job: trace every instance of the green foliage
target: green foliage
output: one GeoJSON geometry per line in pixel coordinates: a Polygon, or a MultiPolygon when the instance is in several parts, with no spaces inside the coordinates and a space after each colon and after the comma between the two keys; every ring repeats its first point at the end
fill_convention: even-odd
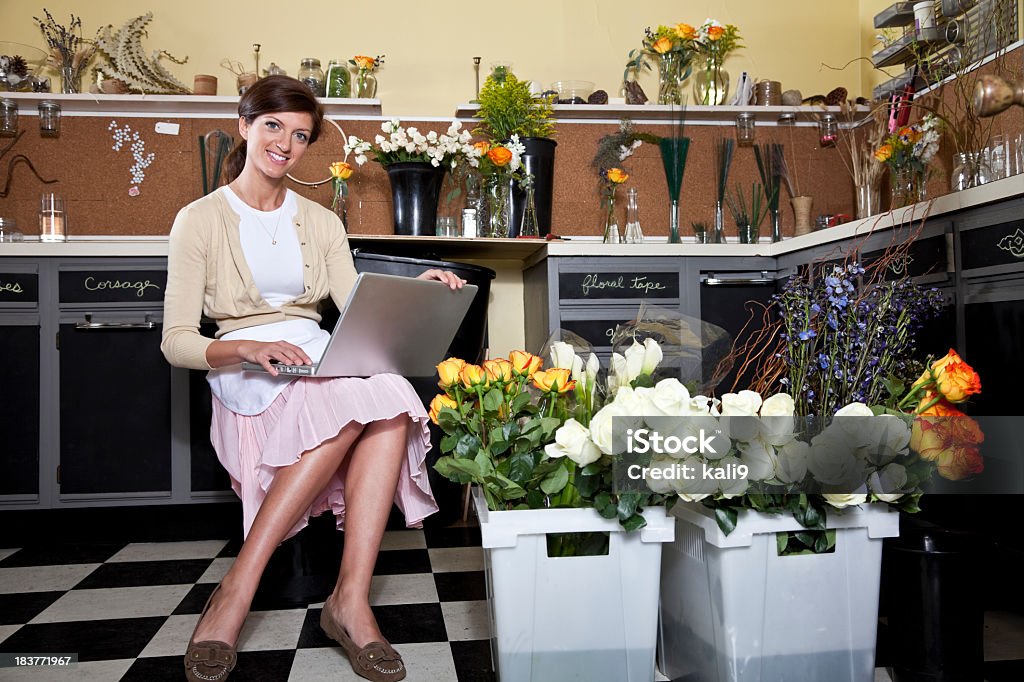
{"type": "Polygon", "coordinates": [[[521,138],[528,137],[549,138],[554,135],[554,126],[551,120],[552,108],[548,100],[532,96],[528,82],[517,79],[515,75],[504,69],[496,69],[494,74],[488,77],[481,89],[479,97],[480,108],[476,115],[483,123],[473,133],[483,135],[493,142],[499,143],[509,140],[514,133],[521,138]]]}

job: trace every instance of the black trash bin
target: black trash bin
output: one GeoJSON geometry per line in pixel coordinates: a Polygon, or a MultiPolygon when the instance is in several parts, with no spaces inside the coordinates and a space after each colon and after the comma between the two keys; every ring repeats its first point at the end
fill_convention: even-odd
{"type": "Polygon", "coordinates": [[[900,537],[886,540],[883,555],[883,581],[885,585],[888,641],[893,682],[983,682],[984,601],[982,591],[977,588],[977,581],[984,559],[985,545],[975,533],[947,529],[920,522],[908,522],[905,515],[900,537]]]}
{"type": "MultiPolygon", "coordinates": [[[[371,272],[414,277],[427,270],[433,268],[452,271],[469,283],[477,286],[478,290],[461,326],[448,350],[446,357],[458,357],[474,364],[481,359],[487,340],[487,312],[491,280],[496,276],[494,271],[484,267],[462,263],[371,253],[355,250],[353,254],[356,270],[360,272],[371,272]]],[[[434,464],[441,455],[439,443],[443,433],[435,425],[430,424],[432,448],[427,455],[430,483],[439,507],[439,512],[426,519],[425,523],[433,525],[447,525],[461,517],[461,486],[447,480],[434,470],[434,464]]],[[[411,378],[410,382],[426,407],[438,393],[437,378],[411,378]]]]}

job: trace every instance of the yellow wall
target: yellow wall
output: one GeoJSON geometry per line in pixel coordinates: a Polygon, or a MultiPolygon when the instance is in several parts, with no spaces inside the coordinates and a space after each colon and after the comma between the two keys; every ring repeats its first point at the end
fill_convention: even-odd
{"type": "MultiPolygon", "coordinates": [[[[782,81],[784,89],[798,88],[806,95],[826,92],[842,84],[852,97],[862,93],[863,76],[859,61],[838,72],[822,65],[841,67],[865,52],[860,28],[873,12],[865,8],[890,4],[888,0],[744,0],[695,2],[596,0],[517,0],[513,2],[456,2],[452,0],[372,2],[315,2],[271,3],[231,0],[151,0],[135,5],[117,0],[48,0],[44,2],[0,1],[0,21],[5,39],[43,47],[42,36],[32,19],[45,5],[59,21],[66,21],[70,12],[81,14],[86,36],[108,22],[118,27],[137,13],[152,10],[155,16],[143,45],[147,52],[162,49],[190,59],[186,66],[167,65],[189,85],[195,73],[213,73],[220,79],[220,94],[230,94],[234,77],[218,65],[226,57],[252,65],[251,43],[262,43],[261,67],[274,61],[295,76],[302,56],[317,56],[325,64],[330,57],[385,54],[387,60],[379,75],[384,112],[389,115],[451,116],[457,103],[469,101],[474,95],[473,56],[483,57],[482,77],[492,62],[511,62],[517,75],[547,84],[558,79],[587,79],[616,97],[627,52],[640,44],[645,26],[661,23],[700,23],[708,16],[739,26],[745,47],[726,60],[726,68],[736,77],[742,69],[757,77],[782,81]]],[[[653,73],[640,81],[650,97],[658,91],[653,73]]]]}

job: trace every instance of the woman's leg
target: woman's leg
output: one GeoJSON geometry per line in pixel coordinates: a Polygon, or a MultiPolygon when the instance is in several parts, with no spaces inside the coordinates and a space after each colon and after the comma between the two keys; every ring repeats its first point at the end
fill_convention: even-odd
{"type": "Polygon", "coordinates": [[[338,469],[364,429],[363,425],[353,422],[341,429],[339,435],[304,453],[298,461],[278,471],[254,520],[249,533],[237,557],[221,583],[221,589],[195,634],[195,641],[214,640],[234,645],[238,636],[263,572],[273,552],[323,490],[328,480],[338,469]]]}
{"type": "Polygon", "coordinates": [[[411,420],[404,414],[390,420],[374,422],[366,426],[345,463],[345,504],[346,508],[344,550],[337,584],[325,607],[331,609],[336,621],[344,627],[356,645],[362,647],[370,642],[383,640],[368,601],[371,580],[381,541],[392,504],[407,446],[407,433],[411,420]]]}

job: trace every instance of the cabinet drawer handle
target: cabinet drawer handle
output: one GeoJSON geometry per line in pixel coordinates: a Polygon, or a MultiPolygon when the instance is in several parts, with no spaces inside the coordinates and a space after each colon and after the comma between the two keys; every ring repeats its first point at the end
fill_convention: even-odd
{"type": "Polygon", "coordinates": [[[139,322],[96,322],[87,321],[74,324],[76,329],[85,330],[110,329],[154,329],[156,325],[153,321],[139,322]]]}
{"type": "Polygon", "coordinates": [[[774,284],[775,280],[769,277],[767,271],[762,271],[760,277],[742,278],[717,278],[714,273],[709,272],[703,283],[707,286],[717,286],[765,284],[774,284]]]}

